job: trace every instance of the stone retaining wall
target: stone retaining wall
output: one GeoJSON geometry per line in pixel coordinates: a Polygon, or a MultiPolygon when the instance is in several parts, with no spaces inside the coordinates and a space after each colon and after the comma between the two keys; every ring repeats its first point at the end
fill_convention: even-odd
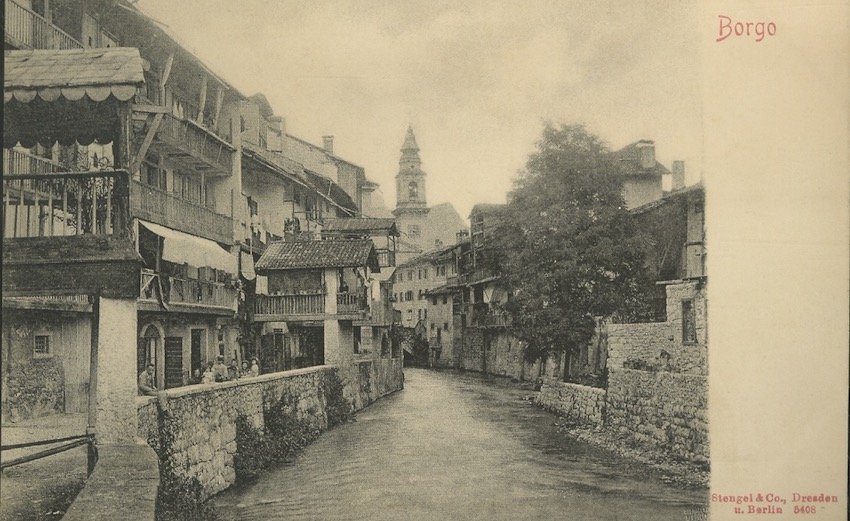
{"type": "Polygon", "coordinates": [[[351,402],[354,410],[360,409],[378,398],[401,388],[403,380],[400,359],[374,359],[354,363],[342,371],[330,365],[275,373],[223,383],[190,386],[164,391],[157,397],[143,397],[138,399],[138,435],[147,440],[157,440],[159,435],[158,408],[169,416],[175,427],[173,445],[176,468],[183,469],[186,476],[198,478],[207,497],[222,491],[234,483],[236,478],[233,460],[236,449],[236,417],[242,413],[257,428],[264,428],[263,410],[272,407],[284,397],[290,398],[297,403],[296,416],[320,430],[327,428],[326,399],[321,393],[322,383],[333,374],[339,375],[345,386],[344,394],[351,402]]]}
{"type": "Polygon", "coordinates": [[[706,465],[709,460],[707,409],[707,377],[675,373],[622,369],[609,371],[606,413],[606,425],[649,449],[660,450],[682,460],[706,465]]]}
{"type": "Polygon", "coordinates": [[[535,404],[559,415],[582,424],[600,428],[604,422],[606,393],[605,389],[549,380],[544,382],[540,391],[535,398],[535,404]]]}

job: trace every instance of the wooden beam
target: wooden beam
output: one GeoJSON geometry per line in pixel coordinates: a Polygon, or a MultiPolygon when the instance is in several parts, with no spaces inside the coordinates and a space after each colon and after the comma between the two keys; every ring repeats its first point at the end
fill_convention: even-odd
{"type": "Polygon", "coordinates": [[[217,127],[222,106],[224,94],[224,87],[219,86],[217,90],[215,104],[215,108],[213,118],[213,124],[217,127]]]}
{"type": "Polygon", "coordinates": [[[196,120],[199,124],[203,124],[203,117],[206,105],[208,81],[205,75],[202,82],[201,89],[199,97],[199,110],[197,115],[196,120]]]}
{"type": "Polygon", "coordinates": [[[135,177],[140,170],[141,165],[145,158],[164,116],[164,113],[156,113],[153,116],[145,137],[139,150],[134,159],[130,169],[131,175],[135,177]]]}
{"type": "Polygon", "coordinates": [[[173,64],[174,58],[174,53],[171,53],[167,59],[162,73],[161,80],[161,85],[160,83],[161,88],[165,88],[171,72],[173,64]]]}
{"type": "Polygon", "coordinates": [[[170,109],[166,107],[158,105],[146,104],[132,104],[131,107],[134,112],[153,113],[171,113],[170,109]]]}

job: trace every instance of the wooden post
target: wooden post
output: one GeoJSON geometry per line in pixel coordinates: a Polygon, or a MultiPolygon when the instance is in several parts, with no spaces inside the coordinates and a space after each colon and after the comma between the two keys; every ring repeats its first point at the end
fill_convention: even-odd
{"type": "Polygon", "coordinates": [[[196,119],[197,123],[203,125],[203,117],[206,105],[207,97],[207,90],[208,84],[207,78],[206,74],[203,78],[199,98],[199,108],[198,113],[196,119]]]}
{"type": "MultiPolygon", "coordinates": [[[[91,296],[92,302],[91,334],[90,345],[90,367],[88,401],[88,414],[86,434],[96,439],[97,411],[97,374],[98,368],[99,314],[100,294],[98,292],[91,296]]],[[[91,441],[88,445],[87,463],[88,475],[93,471],[97,456],[95,443],[91,441]]]]}

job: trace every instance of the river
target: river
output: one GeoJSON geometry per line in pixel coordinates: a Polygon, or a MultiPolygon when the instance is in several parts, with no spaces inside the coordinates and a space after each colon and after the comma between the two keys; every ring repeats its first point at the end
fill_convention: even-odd
{"type": "Polygon", "coordinates": [[[707,491],[679,489],[662,481],[660,475],[643,466],[560,434],[554,424],[554,416],[533,406],[522,398],[530,393],[505,381],[468,374],[405,368],[405,389],[385,398],[357,413],[356,420],[325,433],[290,463],[265,473],[256,482],[226,491],[214,499],[223,519],[254,520],[458,520],[464,519],[511,520],[530,519],[627,520],[701,519],[698,513],[707,507],[707,491]]]}

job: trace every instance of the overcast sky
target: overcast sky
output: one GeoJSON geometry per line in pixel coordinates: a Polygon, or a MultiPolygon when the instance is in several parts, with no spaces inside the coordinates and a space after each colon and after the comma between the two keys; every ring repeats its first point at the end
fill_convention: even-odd
{"type": "Polygon", "coordinates": [[[452,202],[464,218],[476,202],[503,202],[518,169],[522,168],[546,120],[558,123],[584,123],[616,149],[641,138],[655,139],[657,158],[669,168],[671,160],[685,159],[689,183],[700,178],[702,133],[696,11],[694,2],[509,1],[360,0],[352,1],[282,0],[139,0],[141,8],[168,27],[204,61],[246,95],[264,92],[277,114],[286,117],[288,132],[319,145],[324,134],[335,135],[335,153],[366,168],[367,177],[379,183],[387,204],[394,207],[399,151],[408,123],[413,125],[427,177],[427,203],[452,202]]]}

